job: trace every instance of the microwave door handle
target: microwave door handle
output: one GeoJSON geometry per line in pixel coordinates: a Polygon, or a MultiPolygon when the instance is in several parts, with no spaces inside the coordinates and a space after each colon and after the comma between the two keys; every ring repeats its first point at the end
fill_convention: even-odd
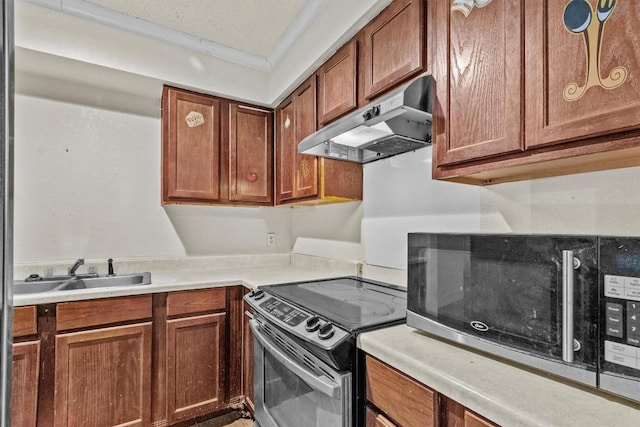
{"type": "Polygon", "coordinates": [[[562,274],[563,278],[562,303],[562,357],[563,361],[570,362],[574,362],[574,348],[573,344],[574,338],[574,271],[574,260],[573,251],[569,250],[563,250],[562,274]]]}
{"type": "Polygon", "coordinates": [[[257,321],[252,319],[249,323],[254,336],[263,347],[277,360],[284,365],[314,389],[323,393],[332,398],[338,398],[340,395],[340,385],[333,383],[325,376],[318,376],[302,367],[294,360],[289,357],[268,340],[259,329],[257,321]]]}

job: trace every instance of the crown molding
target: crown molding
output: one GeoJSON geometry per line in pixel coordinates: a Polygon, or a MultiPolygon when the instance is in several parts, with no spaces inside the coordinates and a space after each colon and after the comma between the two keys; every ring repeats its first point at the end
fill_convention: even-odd
{"type": "Polygon", "coordinates": [[[81,0],[22,0],[28,3],[65,13],[98,23],[141,35],[170,44],[207,54],[219,59],[245,66],[264,72],[269,72],[314,19],[326,4],[328,0],[307,0],[305,5],[290,24],[266,58],[194,36],[177,30],[127,15],[81,0]]]}

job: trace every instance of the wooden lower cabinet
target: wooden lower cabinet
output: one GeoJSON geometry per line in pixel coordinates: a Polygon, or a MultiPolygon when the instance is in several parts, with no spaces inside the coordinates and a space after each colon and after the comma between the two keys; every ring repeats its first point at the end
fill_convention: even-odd
{"type": "Polygon", "coordinates": [[[243,301],[244,314],[243,319],[243,369],[242,373],[243,393],[248,410],[253,414],[254,408],[254,390],[253,386],[254,378],[254,340],[249,321],[252,317],[253,309],[243,301]]]}
{"type": "Polygon", "coordinates": [[[114,426],[118,425],[137,426],[149,426],[151,421],[151,322],[62,334],[56,336],[54,426],[114,426]]]}
{"type": "Polygon", "coordinates": [[[14,334],[14,343],[12,347],[12,390],[11,413],[11,425],[15,427],[31,427],[36,425],[37,417],[38,386],[40,358],[40,349],[41,341],[33,337],[37,334],[36,311],[34,306],[28,307],[19,307],[14,310],[13,328],[14,334]]]}
{"type": "Polygon", "coordinates": [[[398,426],[409,427],[413,426],[420,427],[434,426],[445,427],[497,427],[497,425],[473,412],[459,403],[422,384],[371,356],[366,356],[366,397],[367,401],[366,422],[366,427],[385,427],[398,426]]]}
{"type": "Polygon", "coordinates": [[[167,321],[167,350],[166,354],[167,372],[167,397],[168,419],[170,424],[183,419],[188,419],[212,412],[222,406],[224,402],[224,365],[225,313],[214,313],[171,320],[167,321]]]}

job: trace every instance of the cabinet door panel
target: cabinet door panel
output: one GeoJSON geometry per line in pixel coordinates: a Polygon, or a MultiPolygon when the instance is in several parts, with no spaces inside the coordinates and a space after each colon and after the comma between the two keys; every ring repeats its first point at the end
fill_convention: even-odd
{"type": "Polygon", "coordinates": [[[224,395],[224,365],[225,313],[218,313],[171,320],[167,321],[167,404],[169,423],[182,419],[190,418],[210,412],[223,405],[224,395]]]}
{"type": "Polygon", "coordinates": [[[163,95],[163,194],[165,202],[175,199],[195,199],[205,201],[215,201],[219,199],[220,174],[220,101],[214,98],[165,87],[163,95]]]}
{"type": "Polygon", "coordinates": [[[473,9],[467,18],[458,11],[451,11],[451,2],[447,0],[436,0],[434,23],[436,27],[436,55],[433,72],[436,83],[436,100],[434,107],[436,165],[447,165],[522,150],[523,144],[521,120],[522,104],[522,68],[521,64],[522,44],[522,2],[503,0],[495,0],[485,7],[473,9]]]}
{"type": "Polygon", "coordinates": [[[640,49],[640,3],[633,1],[617,1],[614,8],[606,14],[607,19],[601,22],[598,16],[598,0],[579,2],[581,6],[591,9],[591,21],[584,32],[569,31],[572,13],[579,6],[568,1],[554,1],[544,0],[526,5],[526,32],[528,53],[526,57],[527,83],[527,146],[532,147],[563,142],[587,137],[604,135],[640,127],[640,57],[636,54],[640,49]]]}
{"type": "Polygon", "coordinates": [[[150,426],[151,410],[150,400],[151,386],[151,322],[60,335],[56,336],[55,388],[55,404],[54,426],[113,426],[117,425],[138,426],[150,426]]]}
{"type": "Polygon", "coordinates": [[[280,106],[276,114],[277,130],[276,141],[277,183],[277,202],[289,200],[295,198],[295,175],[297,148],[295,129],[295,121],[296,119],[294,98],[292,96],[280,106]]]}
{"type": "Polygon", "coordinates": [[[362,72],[361,77],[365,79],[364,94],[366,99],[371,99],[398,83],[423,70],[423,55],[425,39],[424,35],[423,0],[396,0],[364,29],[364,53],[365,63],[360,66],[362,72]]]}
{"type": "Polygon", "coordinates": [[[357,104],[357,86],[356,79],[357,67],[357,43],[354,38],[337,51],[326,63],[322,65],[318,71],[318,123],[325,124],[338,117],[356,108],[357,104]]]}
{"type": "Polygon", "coordinates": [[[19,427],[36,426],[37,414],[38,388],[40,353],[40,341],[13,344],[12,381],[12,395],[11,408],[12,426],[19,427]]]}
{"type": "Polygon", "coordinates": [[[271,205],[273,192],[272,181],[272,112],[234,104],[229,104],[229,199],[233,201],[262,203],[271,205]]]}
{"type": "Polygon", "coordinates": [[[296,141],[293,148],[295,155],[295,194],[296,198],[306,197],[316,195],[318,191],[317,157],[298,153],[297,149],[298,143],[311,134],[316,131],[316,80],[314,75],[313,77],[303,84],[294,94],[296,106],[295,115],[296,141]]]}

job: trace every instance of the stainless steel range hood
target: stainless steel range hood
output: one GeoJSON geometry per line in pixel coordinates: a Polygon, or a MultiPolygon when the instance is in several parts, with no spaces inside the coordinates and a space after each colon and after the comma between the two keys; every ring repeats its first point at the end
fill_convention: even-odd
{"type": "Polygon", "coordinates": [[[346,116],[310,135],[298,144],[298,152],[318,156],[361,163],[366,163],[424,147],[431,144],[432,113],[432,79],[430,75],[424,75],[362,108],[346,116]]]}

